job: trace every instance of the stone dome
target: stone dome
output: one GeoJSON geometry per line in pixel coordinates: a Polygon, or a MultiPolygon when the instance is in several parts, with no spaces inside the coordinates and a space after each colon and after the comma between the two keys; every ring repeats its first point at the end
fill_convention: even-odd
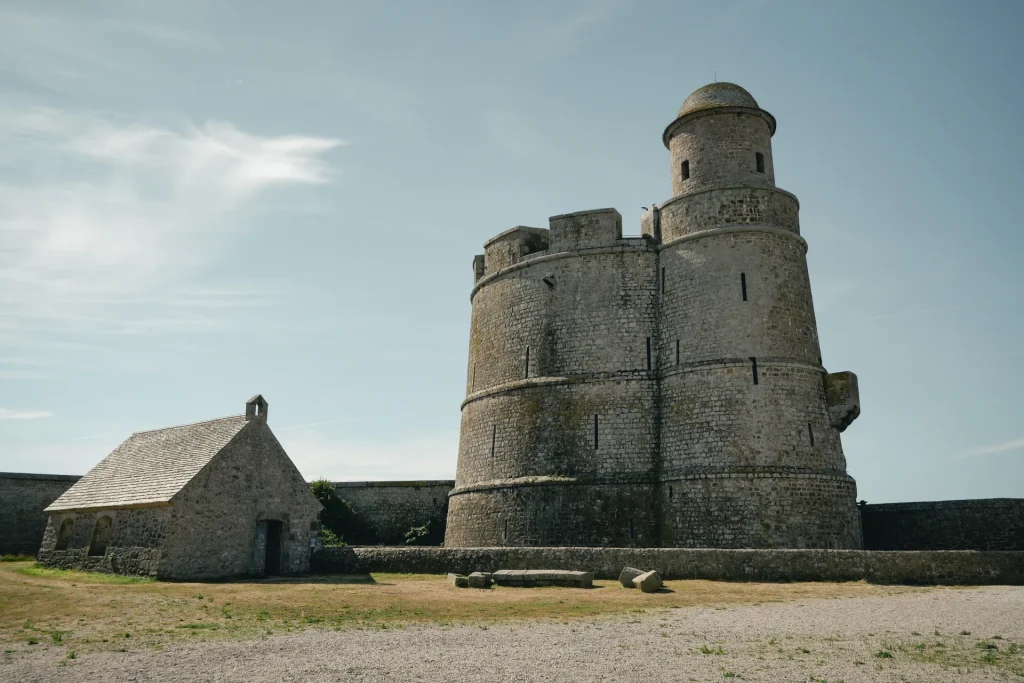
{"type": "Polygon", "coordinates": [[[701,87],[689,95],[678,112],[677,118],[701,110],[720,107],[733,107],[738,106],[759,108],[758,104],[748,91],[736,84],[725,82],[716,82],[701,87]]]}

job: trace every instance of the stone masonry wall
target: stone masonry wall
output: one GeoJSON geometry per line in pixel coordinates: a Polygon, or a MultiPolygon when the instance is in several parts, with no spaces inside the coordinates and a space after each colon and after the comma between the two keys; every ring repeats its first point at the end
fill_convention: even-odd
{"type": "Polygon", "coordinates": [[[932,550],[987,550],[1024,551],[1024,499],[997,498],[989,499],[877,504],[860,506],[865,548],[872,550],[892,550],[923,549],[932,550]]]}
{"type": "Polygon", "coordinates": [[[767,550],[536,547],[528,548],[378,548],[327,548],[317,551],[313,558],[313,571],[320,573],[356,573],[385,572],[439,574],[450,572],[495,571],[499,569],[560,569],[593,571],[597,579],[615,579],[624,566],[656,569],[664,578],[742,581],[866,581],[883,584],[1024,585],[1024,552],[919,551],[767,550]]]}
{"type": "Polygon", "coordinates": [[[158,507],[80,512],[58,512],[50,515],[38,555],[39,564],[55,568],[150,576],[159,576],[161,548],[165,542],[171,518],[171,508],[167,506],[158,507]],[[111,519],[111,533],[106,552],[100,555],[89,555],[97,523],[103,516],[111,519]],[[65,549],[55,549],[62,523],[70,519],[74,523],[65,549]]]}
{"type": "Polygon", "coordinates": [[[160,568],[160,577],[176,579],[214,578],[262,574],[264,557],[254,549],[260,522],[275,520],[282,522],[281,543],[281,574],[298,574],[308,571],[310,539],[318,535],[320,506],[308,485],[265,423],[256,419],[249,424],[176,496],[160,568]]]}
{"type": "Polygon", "coordinates": [[[621,216],[611,209],[551,217],[549,250],[506,271],[496,271],[486,263],[487,276],[474,291],[466,401],[463,406],[456,488],[451,492],[446,545],[558,543],[588,544],[593,542],[656,543],[658,530],[651,485],[657,437],[654,375],[657,361],[657,254],[650,241],[621,239],[621,216]]]}
{"type": "Polygon", "coordinates": [[[81,477],[72,475],[25,474],[19,473],[0,473],[0,554],[19,554],[34,555],[39,551],[47,521],[47,515],[42,511],[81,477]]]}
{"type": "Polygon", "coordinates": [[[671,198],[660,205],[660,215],[662,238],[665,242],[690,234],[734,225],[770,225],[799,235],[798,201],[792,194],[776,188],[754,188],[736,187],[701,191],[671,198]]]}
{"type": "Polygon", "coordinates": [[[430,524],[431,533],[443,539],[448,510],[448,494],[454,486],[454,480],[442,481],[415,481],[333,482],[339,497],[349,502],[361,523],[372,536],[366,544],[403,545],[405,540],[405,533],[411,528],[430,524]]]}
{"type": "Polygon", "coordinates": [[[673,196],[713,187],[740,185],[751,187],[774,187],[775,181],[771,143],[771,128],[767,121],[754,113],[734,110],[720,113],[703,112],[691,115],[673,125],[673,132],[669,145],[673,196]],[[759,152],[764,155],[764,172],[756,172],[756,154],[759,152]],[[681,173],[681,163],[689,160],[689,178],[683,179],[681,173]]]}

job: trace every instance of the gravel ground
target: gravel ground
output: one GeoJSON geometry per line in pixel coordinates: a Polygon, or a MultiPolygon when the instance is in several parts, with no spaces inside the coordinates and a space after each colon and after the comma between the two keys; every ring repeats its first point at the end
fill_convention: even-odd
{"type": "Polygon", "coordinates": [[[719,681],[730,678],[757,681],[881,682],[886,681],[1024,681],[1024,587],[988,587],[969,589],[938,589],[921,593],[727,608],[683,608],[567,623],[531,623],[450,627],[432,626],[379,630],[309,631],[245,641],[212,641],[154,651],[84,653],[71,661],[60,647],[37,652],[26,647],[0,657],[0,681],[204,681],[257,683],[267,681],[449,681],[457,683],[483,681],[719,681]],[[890,659],[875,656],[883,650],[892,654],[890,659]],[[1021,646],[1022,654],[1016,656],[1013,642],[1021,646]]]}

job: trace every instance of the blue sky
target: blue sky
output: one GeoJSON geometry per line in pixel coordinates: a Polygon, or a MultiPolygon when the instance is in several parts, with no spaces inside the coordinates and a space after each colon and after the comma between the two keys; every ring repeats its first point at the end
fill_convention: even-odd
{"type": "Polygon", "coordinates": [[[304,475],[346,480],[453,477],[466,368],[472,259],[487,238],[517,224],[546,227],[548,215],[613,205],[623,214],[625,233],[639,234],[640,207],[670,197],[670,176],[661,134],[688,93],[716,77],[743,85],[779,120],[773,146],[778,185],[799,196],[825,366],[859,374],[863,413],[842,437],[850,471],[869,502],[1024,495],[1024,298],[1021,193],[1024,181],[1022,4],[915,2],[390,2],[15,2],[0,7],[0,470],[81,474],[132,432],[241,412],[245,398],[259,391],[270,401],[270,423],[304,475]]]}

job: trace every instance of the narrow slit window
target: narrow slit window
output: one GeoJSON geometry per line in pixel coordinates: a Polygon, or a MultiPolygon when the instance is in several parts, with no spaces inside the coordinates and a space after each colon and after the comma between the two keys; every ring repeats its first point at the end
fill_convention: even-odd
{"type": "Polygon", "coordinates": [[[812,447],[815,445],[814,433],[812,424],[809,422],[807,426],[808,430],[809,440],[812,447]]]}
{"type": "Polygon", "coordinates": [[[475,388],[475,362],[472,367],[471,374],[471,391],[476,389],[475,388]]]}
{"type": "Polygon", "coordinates": [[[675,345],[675,364],[678,366],[680,363],[680,340],[677,339],[675,345]]]}
{"type": "Polygon", "coordinates": [[[630,518],[630,530],[629,532],[631,541],[635,540],[635,527],[634,518],[630,518]]]}
{"type": "Polygon", "coordinates": [[[670,485],[668,488],[668,495],[669,499],[672,499],[673,497],[673,487],[670,485]]]}
{"type": "Polygon", "coordinates": [[[508,536],[508,521],[507,518],[504,522],[503,539],[503,540],[507,540],[508,536]]]}
{"type": "Polygon", "coordinates": [[[747,289],[747,285],[745,273],[741,273],[741,285],[742,301],[748,301],[747,289]]]}
{"type": "Polygon", "coordinates": [[[666,272],[665,267],[661,267],[661,292],[663,295],[666,291],[666,272]]]}
{"type": "Polygon", "coordinates": [[[765,173],[764,160],[764,155],[759,152],[756,155],[756,171],[759,173],[765,173]]]}
{"type": "Polygon", "coordinates": [[[599,420],[598,415],[594,414],[594,447],[596,451],[599,446],[599,420]]]}
{"type": "Polygon", "coordinates": [[[492,425],[492,436],[490,452],[491,457],[493,458],[495,454],[496,440],[496,425],[492,425]]]}
{"type": "Polygon", "coordinates": [[[759,377],[757,361],[756,357],[750,357],[752,364],[752,372],[753,384],[755,385],[759,384],[759,377]]]}
{"type": "Polygon", "coordinates": [[[524,370],[524,374],[525,378],[529,378],[529,369],[530,351],[530,347],[527,346],[526,348],[524,370]]]}
{"type": "Polygon", "coordinates": [[[651,342],[651,338],[647,336],[646,341],[646,366],[648,371],[652,369],[652,361],[651,342]]]}
{"type": "Polygon", "coordinates": [[[689,160],[684,160],[681,165],[681,176],[682,180],[687,180],[690,176],[690,171],[689,160]]]}

